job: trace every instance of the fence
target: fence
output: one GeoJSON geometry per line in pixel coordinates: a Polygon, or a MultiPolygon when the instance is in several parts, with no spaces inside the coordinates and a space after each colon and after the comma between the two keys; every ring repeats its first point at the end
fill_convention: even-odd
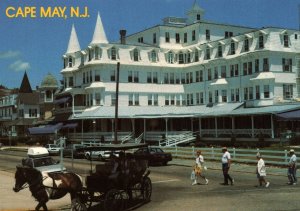
{"type": "MultiPolygon", "coordinates": [[[[259,151],[266,163],[273,165],[286,165],[289,159],[288,150],[270,150],[250,149],[246,149],[228,148],[228,150],[231,154],[232,160],[233,162],[246,163],[257,163],[256,156],[259,151]]],[[[208,148],[186,147],[173,147],[165,147],[163,148],[165,152],[170,152],[175,158],[188,159],[195,159],[195,154],[197,150],[201,150],[203,155],[206,160],[220,161],[222,156],[222,148],[213,148],[215,147],[208,148]]]]}

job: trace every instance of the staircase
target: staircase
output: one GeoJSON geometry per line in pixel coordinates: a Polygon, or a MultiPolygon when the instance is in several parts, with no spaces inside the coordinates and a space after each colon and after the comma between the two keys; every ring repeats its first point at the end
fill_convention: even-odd
{"type": "Polygon", "coordinates": [[[196,135],[194,135],[198,132],[187,131],[189,132],[185,132],[173,135],[168,135],[166,138],[166,140],[160,140],[159,142],[159,146],[169,147],[170,146],[175,146],[179,144],[185,143],[189,143],[195,141],[196,137],[196,135]]]}

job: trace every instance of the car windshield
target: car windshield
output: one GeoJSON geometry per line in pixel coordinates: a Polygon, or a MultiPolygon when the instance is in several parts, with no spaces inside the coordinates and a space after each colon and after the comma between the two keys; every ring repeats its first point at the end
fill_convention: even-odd
{"type": "Polygon", "coordinates": [[[44,157],[42,158],[37,158],[33,160],[34,164],[34,167],[38,167],[43,166],[53,165],[57,163],[50,157],[44,157]]]}

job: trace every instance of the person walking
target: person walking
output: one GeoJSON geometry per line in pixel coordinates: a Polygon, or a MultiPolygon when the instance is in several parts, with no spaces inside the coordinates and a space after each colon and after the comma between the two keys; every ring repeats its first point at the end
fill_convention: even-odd
{"type": "Polygon", "coordinates": [[[266,176],[266,169],[264,160],[263,160],[261,155],[259,154],[261,153],[257,153],[257,166],[256,171],[259,184],[260,185],[256,187],[261,187],[264,182],[265,187],[268,188],[270,184],[270,182],[266,182],[265,178],[266,176]]]}
{"type": "Polygon", "coordinates": [[[221,185],[229,185],[228,180],[229,180],[232,186],[234,183],[234,179],[229,175],[229,171],[231,163],[231,156],[226,147],[223,147],[222,150],[223,153],[222,158],[222,168],[224,179],[224,183],[221,183],[221,185]]]}
{"type": "Polygon", "coordinates": [[[288,163],[288,177],[289,181],[288,184],[291,185],[296,185],[297,183],[296,171],[297,169],[297,158],[295,154],[295,152],[292,148],[289,153],[290,157],[290,159],[288,163]]]}
{"type": "Polygon", "coordinates": [[[197,180],[199,176],[205,180],[205,184],[207,185],[209,181],[204,175],[203,172],[203,168],[206,169],[206,166],[204,166],[204,158],[201,152],[201,150],[197,150],[196,154],[196,158],[194,168],[192,174],[193,175],[194,175],[193,181],[192,185],[194,185],[198,184],[197,180]]]}

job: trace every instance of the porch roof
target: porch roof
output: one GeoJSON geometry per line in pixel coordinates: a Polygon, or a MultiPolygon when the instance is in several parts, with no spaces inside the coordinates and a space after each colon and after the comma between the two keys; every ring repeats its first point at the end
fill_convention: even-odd
{"type": "MultiPolygon", "coordinates": [[[[225,115],[231,113],[235,109],[236,109],[244,103],[227,103],[223,104],[219,104],[209,107],[205,105],[184,107],[178,106],[166,106],[162,107],[156,106],[120,106],[118,112],[118,117],[121,118],[165,118],[188,117],[201,117],[210,116],[225,115]]],[[[115,114],[115,106],[102,106],[100,107],[96,107],[87,109],[80,114],[74,115],[70,119],[85,119],[108,118],[114,118],[115,114]]]]}

